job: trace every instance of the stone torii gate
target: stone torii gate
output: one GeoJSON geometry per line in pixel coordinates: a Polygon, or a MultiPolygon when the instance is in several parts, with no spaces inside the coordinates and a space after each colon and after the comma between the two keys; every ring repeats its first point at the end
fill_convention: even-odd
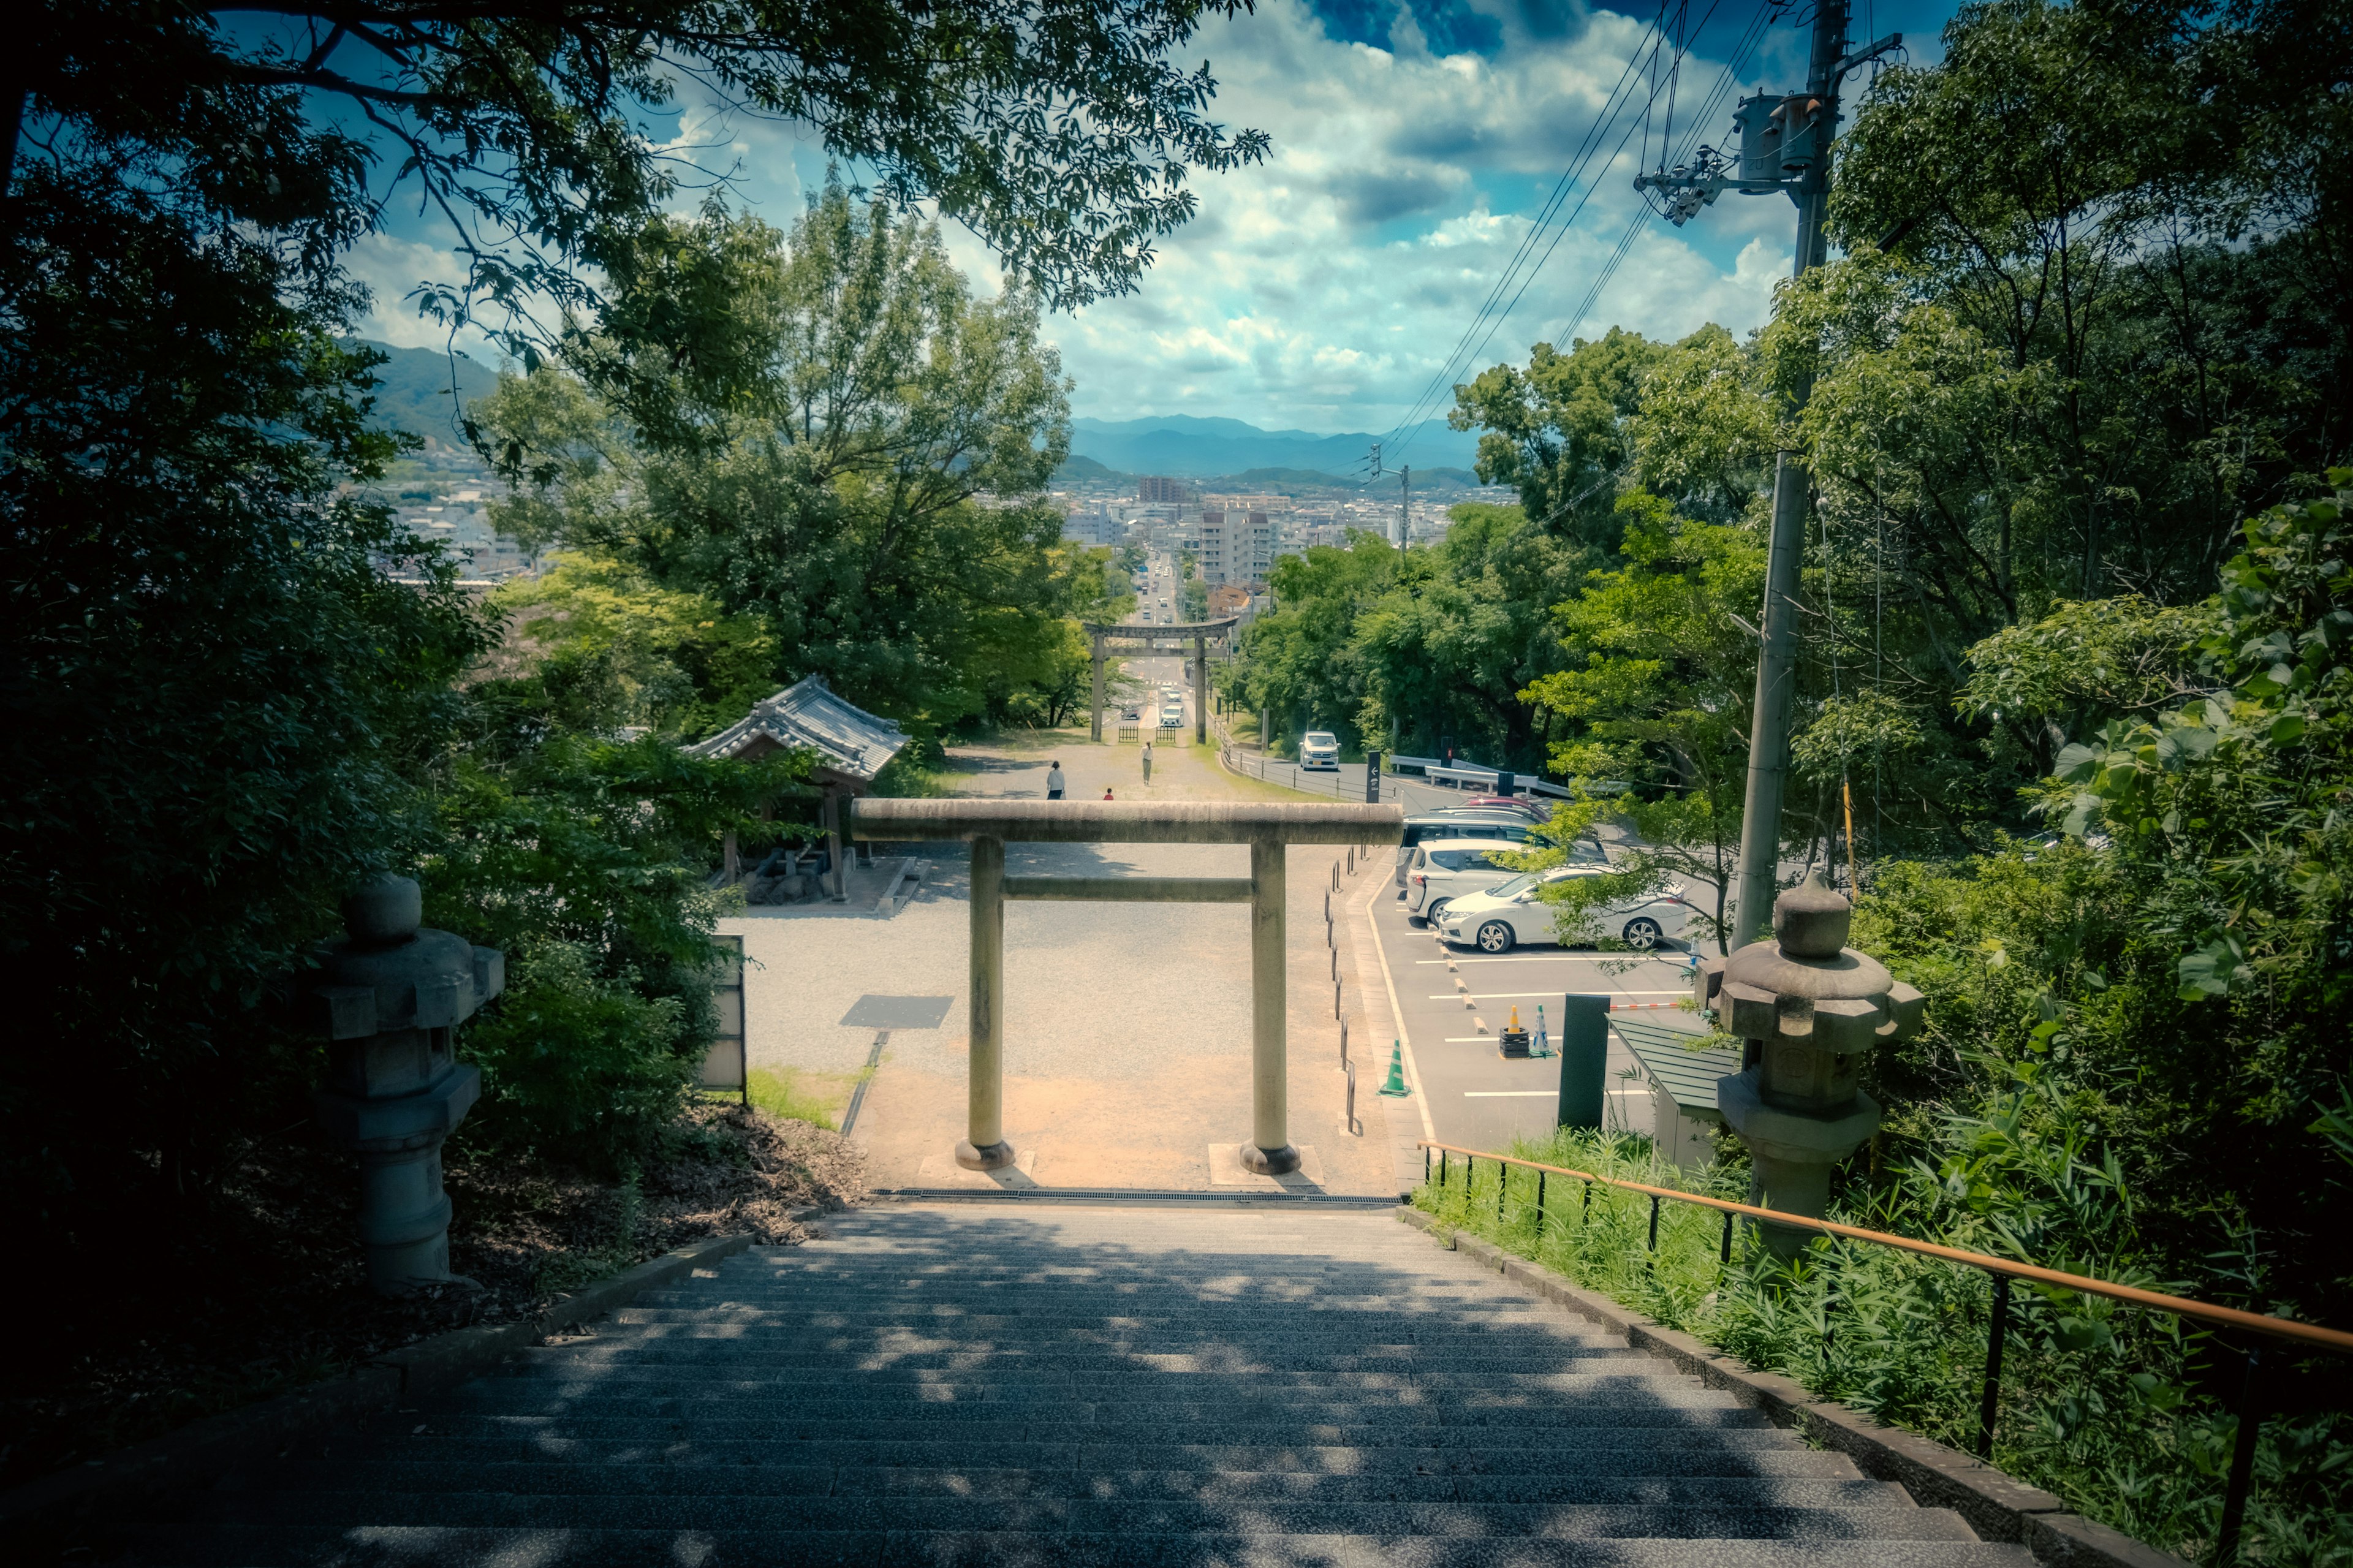
{"type": "Polygon", "coordinates": [[[1396,844],[1401,839],[1404,816],[1398,805],[1071,802],[1029,800],[860,798],[851,803],[854,834],[872,841],[965,839],[971,846],[968,1019],[968,1134],[953,1151],[960,1166],[988,1171],[1012,1164],[1015,1152],[1004,1136],[1002,1113],[1004,901],[1008,899],[1171,902],[1247,902],[1250,907],[1252,1013],[1252,1130],[1237,1152],[1242,1168],[1265,1175],[1296,1171],[1301,1157],[1287,1137],[1285,849],[1289,845],[1396,844]],[[1117,877],[1006,877],[1005,847],[1008,842],[1249,844],[1249,878],[1117,877]]]}
{"type": "Polygon", "coordinates": [[[1238,616],[1213,621],[1158,626],[1084,624],[1092,643],[1092,697],[1091,740],[1098,744],[1103,740],[1104,661],[1109,644],[1122,643],[1121,652],[1157,653],[1171,650],[1182,655],[1187,638],[1192,643],[1196,744],[1206,741],[1206,644],[1210,637],[1225,636],[1237,624],[1238,616]]]}

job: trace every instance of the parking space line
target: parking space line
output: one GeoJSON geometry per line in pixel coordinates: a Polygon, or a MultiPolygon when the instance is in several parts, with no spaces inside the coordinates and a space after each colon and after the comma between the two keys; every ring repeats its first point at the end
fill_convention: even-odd
{"type": "Polygon", "coordinates": [[[1532,1090],[1528,1091],[1463,1091],[1463,1098],[1555,1098],[1556,1090],[1532,1090]]]}

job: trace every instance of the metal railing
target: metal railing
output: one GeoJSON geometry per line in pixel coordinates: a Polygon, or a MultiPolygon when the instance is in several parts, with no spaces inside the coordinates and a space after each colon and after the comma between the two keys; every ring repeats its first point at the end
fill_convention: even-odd
{"type": "Polygon", "coordinates": [[[1248,752],[1226,739],[1220,742],[1220,758],[1227,770],[1306,793],[1327,795],[1342,800],[1361,801],[1365,791],[1361,777],[1340,773],[1302,769],[1295,762],[1248,752]]]}
{"type": "MultiPolygon", "coordinates": [[[[1535,1172],[1535,1222],[1539,1239],[1546,1219],[1546,1178],[1556,1175],[1585,1183],[1583,1211],[1589,1211],[1594,1184],[1644,1194],[1650,1198],[1648,1248],[1656,1252],[1661,1204],[1667,1200],[1720,1211],[1725,1215],[1719,1262],[1730,1266],[1735,1219],[1740,1217],[1880,1246],[1981,1269],[1991,1278],[1992,1301],[1975,1454],[1989,1460],[1996,1429],[2010,1284],[2014,1279],[2057,1287],[2328,1352],[2353,1352],[2353,1332],[2205,1302],[1883,1232],[1424,1139],[1425,1185],[1432,1181],[1431,1154],[1438,1155],[1434,1178],[1441,1193],[1448,1189],[1451,1157],[1461,1157],[1467,1194],[1477,1160],[1493,1161],[1498,1167],[1497,1221],[1502,1224],[1510,1193],[1509,1172],[1517,1169],[1535,1172]]],[[[2234,1446],[2216,1546],[2217,1563],[2235,1562],[2263,1417],[2258,1402],[2262,1347],[2249,1347],[2234,1446]]]]}

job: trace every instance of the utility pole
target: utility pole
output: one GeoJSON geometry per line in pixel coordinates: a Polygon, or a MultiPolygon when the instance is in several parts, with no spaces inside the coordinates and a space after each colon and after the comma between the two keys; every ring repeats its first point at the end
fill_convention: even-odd
{"type": "Polygon", "coordinates": [[[1409,464],[1400,468],[1402,504],[1398,543],[1401,550],[1410,543],[1410,468],[1409,464]]]}
{"type": "MultiPolygon", "coordinates": [[[[1726,189],[1755,195],[1784,190],[1798,206],[1794,274],[1800,275],[1824,262],[1831,153],[1839,123],[1839,89],[1850,72],[1902,45],[1902,34],[1890,35],[1852,54],[1848,52],[1849,0],[1817,0],[1806,91],[1742,100],[1735,114],[1740,146],[1736,161],[1712,148],[1700,148],[1693,164],[1638,176],[1636,186],[1662,191],[1667,217],[1679,226],[1726,189]]],[[[1789,754],[1789,712],[1794,693],[1799,572],[1809,522],[1810,475],[1798,450],[1777,453],[1767,571],[1731,937],[1734,947],[1768,935],[1777,883],[1780,823],[1789,754]]],[[[1801,410],[1810,396],[1810,379],[1793,390],[1795,407],[1801,410]]]]}

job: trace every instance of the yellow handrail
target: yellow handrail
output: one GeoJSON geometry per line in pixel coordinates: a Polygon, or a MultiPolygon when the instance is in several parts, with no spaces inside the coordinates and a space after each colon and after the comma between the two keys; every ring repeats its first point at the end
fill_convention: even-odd
{"type": "Polygon", "coordinates": [[[1426,1139],[1417,1141],[1417,1146],[1565,1176],[1767,1221],[1884,1246],[2039,1283],[2051,1285],[2337,1351],[2353,1352],[2353,1333],[2123,1285],[1895,1235],[1540,1163],[1426,1139]]]}

